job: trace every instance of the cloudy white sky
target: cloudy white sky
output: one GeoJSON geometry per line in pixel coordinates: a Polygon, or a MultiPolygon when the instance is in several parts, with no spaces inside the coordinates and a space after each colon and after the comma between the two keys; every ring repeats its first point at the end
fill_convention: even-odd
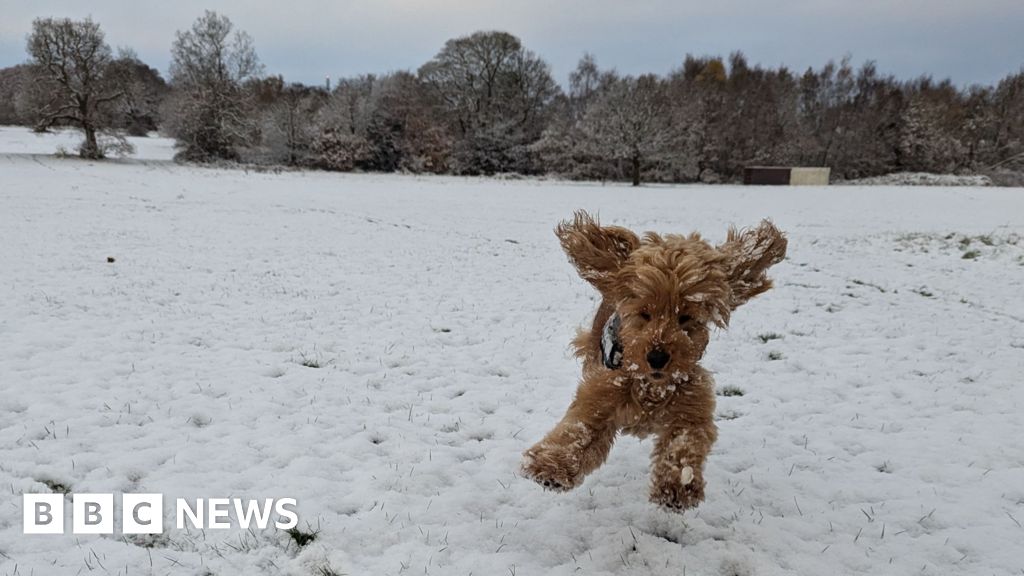
{"type": "Polygon", "coordinates": [[[1024,0],[745,0],[660,1],[624,0],[185,0],[154,2],[141,0],[0,0],[0,67],[25,61],[24,42],[34,17],[45,16],[92,17],[101,24],[111,45],[133,47],[142,59],[166,73],[173,33],[186,27],[207,8],[226,15],[251,34],[268,73],[283,75],[287,80],[318,84],[328,74],[335,78],[354,74],[416,68],[436,53],[446,39],[485,29],[509,30],[551,64],[557,80],[563,82],[585,50],[594,53],[600,65],[628,73],[670,71],[687,55],[724,55],[741,49],[751,62],[772,66],[784,64],[799,71],[850,54],[856,63],[875,59],[881,70],[905,78],[926,74],[952,78],[957,84],[990,83],[1024,66],[1024,0]]]}

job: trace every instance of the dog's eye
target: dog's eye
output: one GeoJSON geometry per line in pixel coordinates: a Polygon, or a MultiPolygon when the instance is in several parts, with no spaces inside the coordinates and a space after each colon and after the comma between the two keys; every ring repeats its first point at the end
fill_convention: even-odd
{"type": "Polygon", "coordinates": [[[691,316],[683,314],[679,315],[678,319],[679,325],[683,325],[687,323],[691,320],[691,316]]]}
{"type": "Polygon", "coordinates": [[[642,312],[638,315],[645,321],[650,321],[651,319],[651,315],[647,312],[642,312]]]}

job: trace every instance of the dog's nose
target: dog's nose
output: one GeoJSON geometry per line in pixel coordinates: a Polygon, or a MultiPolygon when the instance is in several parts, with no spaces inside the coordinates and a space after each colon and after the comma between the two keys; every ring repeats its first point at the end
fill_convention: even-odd
{"type": "Polygon", "coordinates": [[[662,350],[657,348],[650,351],[647,355],[647,361],[652,368],[657,370],[663,368],[668,362],[670,358],[670,355],[662,350]]]}

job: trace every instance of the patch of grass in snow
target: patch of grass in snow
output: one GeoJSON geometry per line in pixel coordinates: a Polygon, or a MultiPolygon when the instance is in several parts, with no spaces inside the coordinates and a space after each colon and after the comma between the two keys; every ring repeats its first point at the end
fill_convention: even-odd
{"type": "Polygon", "coordinates": [[[783,359],[784,357],[782,353],[778,351],[770,351],[767,357],[769,361],[774,361],[783,359]]]}
{"type": "Polygon", "coordinates": [[[476,432],[469,435],[469,439],[480,442],[493,439],[493,433],[489,431],[484,431],[480,432],[476,432]]]}
{"type": "Polygon", "coordinates": [[[1013,249],[1019,245],[1021,237],[1018,233],[1003,234],[999,233],[990,233],[973,236],[952,232],[943,236],[920,233],[907,234],[897,237],[898,251],[907,248],[928,254],[930,248],[936,248],[943,253],[959,252],[962,258],[972,260],[984,255],[998,255],[1013,249]]]}
{"type": "Polygon", "coordinates": [[[857,279],[852,279],[851,282],[856,285],[870,287],[877,289],[880,293],[886,293],[887,291],[879,285],[861,280],[857,279]]]}
{"type": "Polygon", "coordinates": [[[72,490],[70,485],[64,483],[53,479],[45,478],[41,478],[37,481],[47,486],[53,493],[58,493],[66,495],[70,494],[72,490]]]}
{"type": "MultiPolygon", "coordinates": [[[[262,532],[258,534],[252,527],[238,534],[237,540],[226,540],[221,543],[226,547],[237,553],[247,554],[259,550],[264,544],[261,540],[262,532]]],[[[208,570],[205,576],[216,576],[208,570]]]]}
{"type": "Polygon", "coordinates": [[[732,385],[722,386],[718,391],[718,395],[726,397],[742,396],[746,393],[741,389],[732,385]]]}
{"type": "Polygon", "coordinates": [[[751,568],[747,565],[745,561],[739,558],[727,558],[721,562],[720,574],[723,576],[750,576],[752,572],[751,568]]]}
{"type": "Polygon", "coordinates": [[[931,298],[935,295],[925,287],[922,287],[918,289],[912,290],[912,292],[920,295],[927,298],[931,298]]]}
{"type": "Polygon", "coordinates": [[[318,369],[328,365],[333,361],[324,362],[321,354],[315,350],[313,354],[308,354],[303,351],[299,352],[300,359],[297,363],[305,367],[318,369]]]}
{"type": "Polygon", "coordinates": [[[742,413],[734,410],[725,410],[727,411],[722,411],[716,414],[716,419],[723,420],[734,420],[742,416],[742,413]]]}
{"type": "Polygon", "coordinates": [[[782,339],[783,337],[782,335],[774,332],[768,332],[770,333],[759,334],[758,337],[762,343],[766,343],[773,340],[782,339]]]}
{"type": "Polygon", "coordinates": [[[128,534],[124,536],[125,541],[139,547],[152,549],[153,548],[165,548],[169,546],[170,542],[170,538],[165,533],[159,534],[128,534]]]}
{"type": "Polygon", "coordinates": [[[346,573],[339,572],[334,569],[329,563],[316,567],[314,574],[317,576],[347,576],[346,573]]]}
{"type": "Polygon", "coordinates": [[[212,423],[212,417],[204,414],[196,413],[189,417],[188,422],[198,428],[203,428],[207,426],[212,423]]]}
{"type": "Polygon", "coordinates": [[[286,533],[299,548],[302,548],[316,540],[320,531],[319,527],[315,529],[307,525],[307,529],[304,530],[296,526],[285,531],[286,533]]]}
{"type": "MultiPolygon", "coordinates": [[[[656,529],[651,532],[652,535],[672,543],[677,544],[681,544],[680,538],[675,535],[671,533],[666,529],[656,529]]],[[[684,528],[686,527],[685,522],[681,523],[684,528]]]]}

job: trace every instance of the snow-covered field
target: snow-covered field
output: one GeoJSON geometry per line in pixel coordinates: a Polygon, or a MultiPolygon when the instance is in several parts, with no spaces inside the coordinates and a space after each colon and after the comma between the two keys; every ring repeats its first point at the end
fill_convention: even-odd
{"type": "Polygon", "coordinates": [[[989,176],[983,175],[969,175],[937,174],[918,172],[903,172],[842,182],[839,184],[844,185],[866,186],[871,185],[902,186],[992,186],[993,182],[989,176]]]}
{"type": "MultiPolygon", "coordinates": [[[[58,153],[75,156],[82,139],[81,131],[65,129],[39,134],[34,133],[21,127],[0,126],[0,154],[25,154],[52,155],[58,153]]],[[[126,139],[136,150],[129,158],[139,160],[169,160],[174,156],[173,140],[165,138],[126,137],[126,139]]]]}
{"type": "Polygon", "coordinates": [[[1024,570],[1024,238],[1024,189],[855,187],[829,188],[654,187],[320,173],[261,174],[177,166],[158,159],[101,163],[24,154],[34,135],[5,128],[0,142],[0,574],[347,575],[384,574],[533,575],[537,574],[750,575],[793,574],[1021,574],[1024,570]],[[707,502],[680,517],[646,503],[649,443],[623,437],[605,465],[572,494],[552,494],[517,475],[520,453],[548,430],[569,403],[579,371],[567,343],[595,307],[595,292],[573,273],[550,230],[577,207],[599,212],[604,222],[669,232],[696,229],[719,241],[730,223],[751,224],[769,216],[790,235],[789,259],[773,269],[778,288],[737,311],[730,330],[716,334],[705,361],[729,395],[719,397],[720,440],[708,462],[707,502]],[[179,497],[297,498],[301,528],[319,533],[302,549],[281,530],[166,530],[162,537],[22,535],[23,492],[163,492],[166,501],[179,497]]]}

